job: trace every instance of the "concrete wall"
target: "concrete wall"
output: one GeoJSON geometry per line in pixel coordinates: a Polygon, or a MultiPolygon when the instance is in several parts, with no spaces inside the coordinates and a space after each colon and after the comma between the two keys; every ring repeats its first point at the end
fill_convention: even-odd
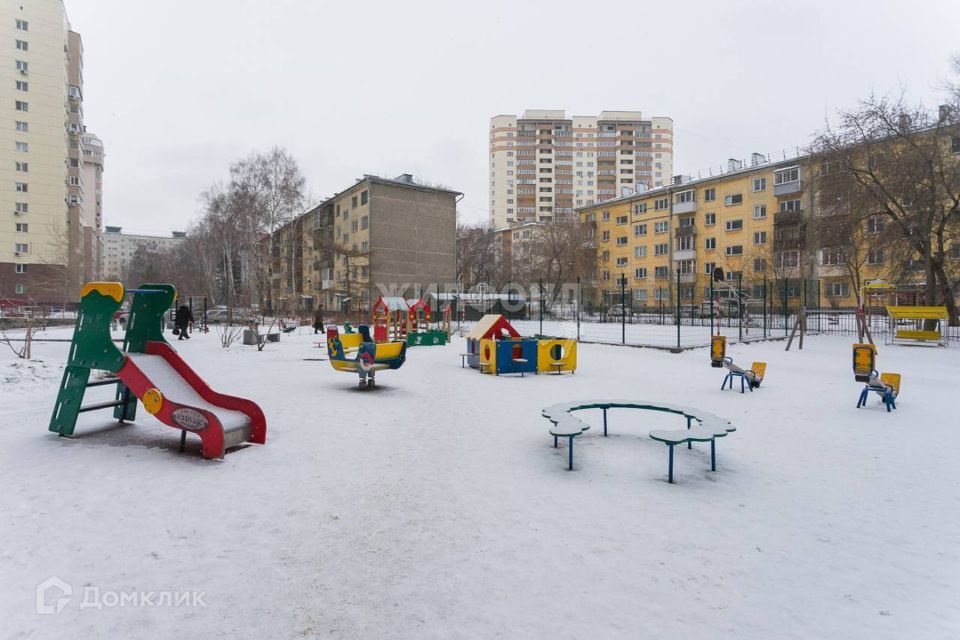
{"type": "Polygon", "coordinates": [[[378,285],[392,286],[406,285],[405,295],[418,295],[421,287],[454,284],[456,275],[456,194],[394,184],[372,181],[370,187],[371,196],[370,217],[370,284],[372,300],[381,294],[378,285]]]}

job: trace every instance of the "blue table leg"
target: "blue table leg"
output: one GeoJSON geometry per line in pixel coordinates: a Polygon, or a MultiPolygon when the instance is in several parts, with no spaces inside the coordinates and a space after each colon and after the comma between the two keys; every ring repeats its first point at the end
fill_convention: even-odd
{"type": "Polygon", "coordinates": [[[711,471],[716,471],[716,464],[715,443],[715,439],[711,441],[711,471]]]}
{"type": "Polygon", "coordinates": [[[607,408],[604,408],[603,411],[604,433],[604,437],[607,437],[607,408]]]}
{"type": "Polygon", "coordinates": [[[573,448],[574,436],[571,435],[569,438],[568,453],[568,470],[573,470],[573,448]]]}
{"type": "Polygon", "coordinates": [[[673,484],[673,474],[674,452],[674,445],[668,445],[669,451],[668,474],[668,482],[673,484]]]}

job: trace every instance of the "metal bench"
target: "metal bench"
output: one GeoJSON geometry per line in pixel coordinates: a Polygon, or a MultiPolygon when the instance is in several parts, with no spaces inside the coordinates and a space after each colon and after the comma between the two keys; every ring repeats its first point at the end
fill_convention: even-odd
{"type": "Polygon", "coordinates": [[[613,408],[634,409],[672,413],[683,416],[687,422],[687,428],[675,430],[653,430],[649,432],[650,439],[667,444],[669,450],[668,481],[673,484],[673,454],[675,445],[686,443],[690,449],[693,442],[711,442],[711,471],[716,471],[716,439],[736,430],[729,420],[695,408],[658,402],[623,400],[588,400],[583,401],[555,404],[542,410],[542,415],[552,423],[550,433],[554,439],[554,447],[557,447],[559,438],[564,437],[568,439],[568,471],[573,469],[573,440],[589,430],[590,426],[574,416],[572,412],[590,409],[601,409],[603,413],[604,436],[608,435],[608,411],[613,408]]]}

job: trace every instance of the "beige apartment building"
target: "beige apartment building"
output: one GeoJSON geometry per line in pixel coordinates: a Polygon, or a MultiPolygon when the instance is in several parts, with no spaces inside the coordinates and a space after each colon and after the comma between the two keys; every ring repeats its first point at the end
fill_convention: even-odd
{"type": "Polygon", "coordinates": [[[80,34],[71,31],[62,0],[0,0],[0,81],[5,99],[0,102],[0,223],[0,297],[39,302],[61,302],[73,299],[83,280],[98,276],[99,228],[97,186],[85,184],[83,132],[83,48],[80,34]]]}
{"type": "Polygon", "coordinates": [[[409,173],[394,179],[366,175],[354,184],[288,223],[263,240],[262,255],[270,256],[262,270],[260,291],[262,308],[287,313],[310,313],[318,304],[331,311],[367,311],[382,293],[412,297],[456,283],[456,204],[463,194],[451,190],[418,184],[409,173]]]}
{"type": "Polygon", "coordinates": [[[527,110],[521,116],[499,115],[491,118],[489,180],[490,223],[495,229],[530,222],[545,222],[562,215],[572,215],[575,209],[622,196],[630,192],[668,185],[673,169],[673,120],[667,116],[645,119],[640,111],[604,111],[598,116],[567,116],[563,110],[527,110]]]}

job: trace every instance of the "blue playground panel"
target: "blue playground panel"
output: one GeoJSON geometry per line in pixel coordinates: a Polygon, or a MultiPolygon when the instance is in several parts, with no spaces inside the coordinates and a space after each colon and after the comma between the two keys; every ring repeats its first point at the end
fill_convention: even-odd
{"type": "Polygon", "coordinates": [[[526,373],[537,373],[538,367],[538,341],[534,338],[512,338],[498,340],[496,346],[497,374],[526,373]],[[516,359],[522,359],[528,362],[515,362],[516,359]]]}

